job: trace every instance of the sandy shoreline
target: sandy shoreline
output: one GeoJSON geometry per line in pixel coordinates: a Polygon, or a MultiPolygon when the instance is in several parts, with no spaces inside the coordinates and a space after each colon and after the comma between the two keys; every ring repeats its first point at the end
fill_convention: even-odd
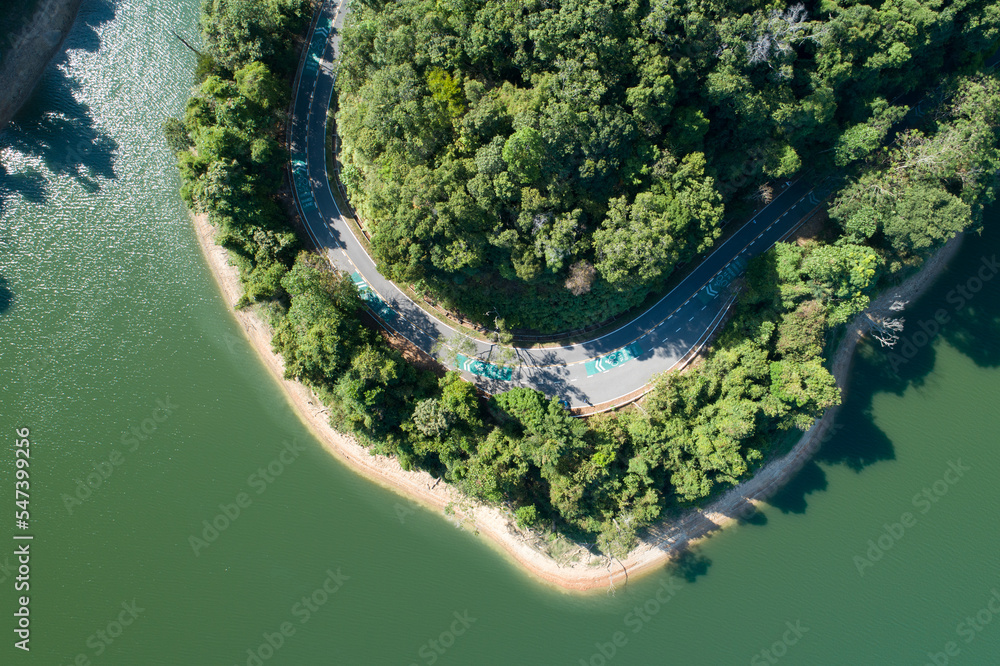
{"type": "MultiPolygon", "coordinates": [[[[626,582],[630,578],[656,570],[687,546],[753,512],[755,505],[771,496],[812,457],[832,427],[838,408],[832,408],[806,432],[788,454],[767,464],[752,477],[705,507],[688,511],[676,519],[663,521],[650,528],[651,540],[643,541],[621,561],[594,556],[580,547],[564,556],[573,563],[561,564],[537,548],[541,540],[516,528],[502,510],[474,502],[425,472],[404,471],[395,459],[372,455],[351,437],[337,432],[329,424],[318,399],[301,383],[284,379],[282,359],[271,350],[270,328],[253,313],[232,309],[242,293],[236,268],[229,263],[227,251],[214,243],[214,231],[204,215],[193,216],[195,230],[204,256],[228,305],[259,356],[284,389],[292,406],[326,449],[362,476],[439,512],[450,506],[465,526],[482,534],[536,578],[562,589],[581,591],[603,589],[626,582]]],[[[893,299],[914,300],[931,285],[960,247],[961,235],[953,239],[927,261],[921,271],[873,301],[873,307],[893,299]]],[[[840,388],[844,389],[854,351],[865,330],[861,314],[850,325],[834,356],[833,373],[840,388]]]]}

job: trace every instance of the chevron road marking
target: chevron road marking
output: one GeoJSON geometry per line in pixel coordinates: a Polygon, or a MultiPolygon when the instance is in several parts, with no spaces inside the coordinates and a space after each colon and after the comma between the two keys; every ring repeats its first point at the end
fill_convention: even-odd
{"type": "Polygon", "coordinates": [[[456,354],[457,365],[460,369],[475,375],[503,381],[510,381],[513,374],[513,368],[505,366],[500,366],[485,362],[479,359],[471,358],[461,354],[456,354]]]}
{"type": "Polygon", "coordinates": [[[586,371],[588,376],[605,372],[614,368],[618,367],[639,356],[643,353],[643,348],[636,342],[633,343],[607,355],[593,360],[587,361],[585,365],[586,371]]]}
{"type": "Polygon", "coordinates": [[[358,290],[359,295],[368,307],[372,311],[381,318],[386,321],[391,322],[397,318],[397,313],[383,301],[381,297],[372,289],[358,272],[351,274],[351,278],[358,290]]]}
{"type": "MultiPolygon", "coordinates": [[[[319,19],[311,37],[302,66],[304,74],[300,77],[296,101],[300,106],[311,96],[319,95],[318,76],[327,76],[335,70],[336,56],[327,59],[330,42],[337,30],[336,18],[324,17],[319,19]]],[[[309,153],[296,150],[292,155],[291,171],[294,189],[301,209],[310,212],[308,225],[314,220],[318,202],[314,199],[313,188],[323,186],[318,178],[314,183],[309,176],[308,165],[309,153]]],[[[710,281],[684,301],[685,306],[697,297],[704,309],[726,291],[726,287],[745,270],[747,253],[745,247],[736,259],[729,262],[710,281]]],[[[587,376],[610,371],[645,353],[651,343],[634,342],[613,352],[594,359],[554,364],[563,366],[585,363],[587,376]]],[[[345,251],[343,263],[346,269],[349,263],[355,270],[351,277],[367,307],[384,320],[406,321],[407,310],[396,313],[357,270],[350,256],[345,251]]],[[[475,375],[510,382],[516,368],[491,364],[479,359],[459,356],[459,368],[475,375]]],[[[817,197],[819,190],[806,195],[796,194],[798,201],[779,215],[786,218],[789,213],[797,213],[806,204],[818,205],[820,201],[817,197]]],[[[318,108],[314,114],[315,100],[309,98],[309,104],[300,115],[306,121],[308,130],[318,115],[326,116],[318,108]]],[[[312,133],[307,130],[302,138],[296,140],[295,148],[304,147],[308,151],[312,133]]],[[[772,221],[751,244],[755,243],[773,227],[777,220],[772,221]]],[[[712,251],[707,259],[729,246],[724,243],[712,251]]],[[[393,297],[405,303],[408,297],[393,292],[393,297]]],[[[759,213],[750,220],[754,225],[761,222],[759,213]]],[[[338,15],[346,1],[339,0],[338,15]]],[[[314,227],[319,234],[326,235],[321,227],[314,227]]],[[[327,232],[336,245],[335,234],[327,232]]],[[[662,297],[658,303],[669,297],[671,292],[662,297]]],[[[646,331],[643,337],[651,335],[651,331],[646,331]]],[[[325,225],[329,229],[330,223],[324,219],[325,225]]],[[[679,317],[670,320],[678,324],[679,317]]],[[[317,132],[316,137],[322,138],[322,133],[317,132]]],[[[297,123],[295,132],[302,128],[297,123]]],[[[653,328],[663,325],[665,319],[653,328]]],[[[676,308],[669,318],[681,308],[676,308]]],[[[678,327],[677,334],[684,328],[678,327]]],[[[576,346],[568,345],[559,349],[576,346]]]]}

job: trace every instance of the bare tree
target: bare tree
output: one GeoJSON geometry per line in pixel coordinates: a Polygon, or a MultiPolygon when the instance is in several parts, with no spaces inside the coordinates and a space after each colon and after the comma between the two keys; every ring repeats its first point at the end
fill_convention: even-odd
{"type": "Polygon", "coordinates": [[[803,3],[798,3],[783,11],[774,9],[760,25],[754,37],[745,42],[748,63],[752,65],[764,62],[773,67],[772,61],[778,56],[786,54],[792,50],[794,44],[809,39],[815,39],[814,24],[807,21],[808,14],[803,3]]]}
{"type": "Polygon", "coordinates": [[[894,347],[900,339],[900,334],[903,330],[905,319],[895,315],[904,309],[908,301],[894,300],[886,307],[871,309],[865,313],[868,325],[868,331],[871,336],[880,342],[883,347],[894,347]]]}
{"type": "Polygon", "coordinates": [[[774,198],[774,192],[773,188],[770,184],[766,183],[758,187],[757,198],[766,205],[771,203],[774,198]]]}
{"type": "Polygon", "coordinates": [[[495,307],[493,310],[487,313],[487,316],[494,314],[494,329],[490,337],[491,347],[487,355],[486,361],[501,365],[507,365],[513,363],[516,357],[516,353],[512,346],[514,337],[507,327],[504,319],[500,317],[498,312],[495,307]]]}
{"type": "Polygon", "coordinates": [[[580,296],[589,292],[596,277],[596,269],[591,263],[585,260],[580,260],[570,266],[569,272],[569,276],[564,284],[565,288],[571,292],[574,296],[580,296]]]}
{"type": "Polygon", "coordinates": [[[453,367],[458,367],[458,356],[461,355],[468,357],[473,357],[477,352],[477,346],[474,340],[462,334],[458,334],[449,338],[439,337],[432,348],[432,354],[444,363],[453,367]]]}

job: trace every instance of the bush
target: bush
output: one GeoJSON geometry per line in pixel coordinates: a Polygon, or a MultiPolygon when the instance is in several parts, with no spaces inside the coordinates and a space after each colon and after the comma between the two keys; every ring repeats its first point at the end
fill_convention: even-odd
{"type": "Polygon", "coordinates": [[[539,522],[540,517],[538,511],[534,505],[527,505],[515,509],[515,517],[517,526],[522,529],[529,529],[535,527],[539,522]]]}

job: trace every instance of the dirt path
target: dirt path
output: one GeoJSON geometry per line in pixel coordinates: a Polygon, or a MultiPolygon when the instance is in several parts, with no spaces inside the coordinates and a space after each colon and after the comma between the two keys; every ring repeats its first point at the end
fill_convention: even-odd
{"type": "MultiPolygon", "coordinates": [[[[284,379],[283,361],[271,350],[271,331],[262,320],[249,311],[232,311],[262,361],[283,387],[291,405],[328,451],[361,475],[404,496],[399,509],[406,511],[404,502],[415,501],[438,510],[453,509],[453,520],[477,533],[489,537],[488,542],[497,547],[535,577],[560,588],[581,591],[606,589],[610,585],[620,585],[630,578],[656,570],[686,546],[752,512],[756,504],[771,496],[813,455],[832,426],[838,409],[830,409],[800,440],[788,454],[767,464],[753,477],[704,508],[689,511],[678,518],[658,523],[649,532],[656,537],[642,543],[623,560],[612,562],[578,547],[571,547],[556,560],[541,549],[544,544],[540,538],[515,528],[509,515],[499,509],[473,502],[426,472],[404,471],[394,458],[372,455],[352,438],[331,428],[321,402],[301,383],[284,379]]],[[[227,252],[214,243],[214,231],[203,215],[194,217],[194,225],[203,252],[223,295],[231,309],[242,293],[236,268],[229,264],[227,252]]],[[[962,238],[955,238],[928,261],[922,271],[875,301],[872,306],[897,298],[913,300],[926,290],[957,251],[962,238]]],[[[854,350],[864,330],[860,316],[854,320],[835,354],[833,373],[839,386],[844,388],[854,350]]]]}
{"type": "Polygon", "coordinates": [[[58,52],[78,13],[82,0],[43,0],[28,23],[10,37],[12,47],[7,49],[0,64],[0,120],[0,131],[4,130],[17,112],[30,95],[52,57],[58,52]]]}

